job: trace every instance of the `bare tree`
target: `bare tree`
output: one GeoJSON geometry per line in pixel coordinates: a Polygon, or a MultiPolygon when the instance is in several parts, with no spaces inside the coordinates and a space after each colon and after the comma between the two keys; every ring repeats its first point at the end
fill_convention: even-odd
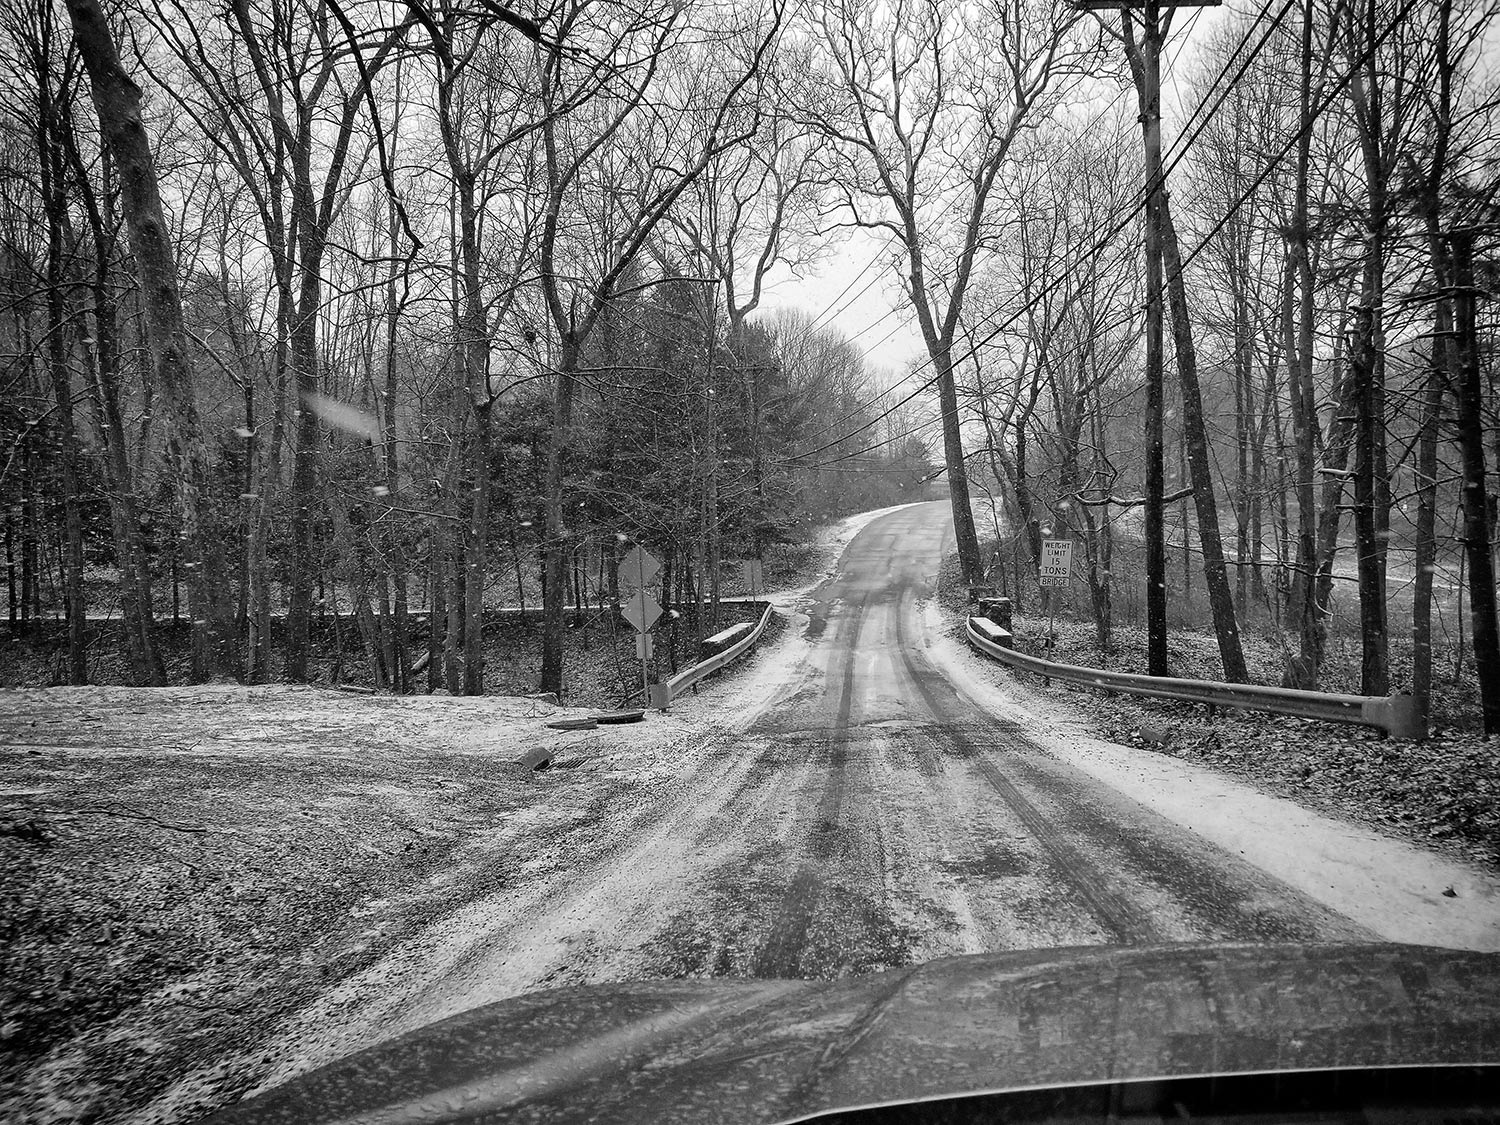
{"type": "Polygon", "coordinates": [[[161,202],[154,160],[141,116],[139,88],[122,68],[110,30],[97,0],[67,0],[75,40],[87,70],[104,140],[119,170],[122,207],[139,276],[148,345],[158,386],[164,391],[174,424],[168,444],[176,464],[179,513],[192,564],[189,581],[195,622],[193,652],[194,678],[210,679],[234,670],[234,640],[222,522],[212,497],[213,466],[199,418],[174,255],[161,202]]]}
{"type": "MultiPolygon", "coordinates": [[[[501,192],[525,185],[530,169],[531,142],[543,125],[529,113],[534,72],[533,45],[522,43],[507,23],[497,37],[491,33],[497,20],[487,12],[475,20],[460,6],[444,3],[431,15],[414,1],[411,6],[427,32],[436,69],[436,120],[453,202],[457,204],[456,291],[461,295],[455,330],[465,400],[471,412],[474,429],[470,467],[474,491],[465,533],[463,579],[452,588],[463,600],[463,693],[484,693],[483,596],[487,577],[493,411],[502,380],[491,370],[495,352],[491,335],[517,301],[520,276],[530,268],[534,218],[486,213],[487,202],[501,192]],[[500,278],[486,278],[486,266],[496,260],[507,263],[500,278]],[[505,184],[506,162],[519,152],[522,165],[505,184]]],[[[572,106],[564,104],[553,111],[565,114],[572,106]]]]}
{"type": "MultiPolygon", "coordinates": [[[[1140,32],[1129,9],[1121,9],[1121,33],[1139,101],[1146,148],[1148,318],[1160,316],[1159,272],[1165,283],[1183,409],[1187,459],[1191,472],[1205,576],[1224,675],[1231,682],[1243,682],[1247,675],[1239,627],[1224,564],[1215,487],[1211,468],[1194,339],[1180,249],[1169,203],[1161,154],[1160,105],[1160,54],[1171,20],[1171,12],[1158,19],[1156,6],[1150,3],[1140,17],[1140,32]]],[[[1152,555],[1160,549],[1159,530],[1150,526],[1161,492],[1158,459],[1153,455],[1147,469],[1159,478],[1148,486],[1148,529],[1147,604],[1152,607],[1149,664],[1151,675],[1165,675],[1165,612],[1164,567],[1153,565],[1152,555]]],[[[1148,357],[1148,427],[1153,427],[1163,402],[1157,382],[1158,362],[1148,357]]],[[[1159,345],[1159,331],[1148,327],[1147,345],[1150,350],[1159,345]]]]}
{"type": "MultiPolygon", "coordinates": [[[[543,217],[538,237],[539,281],[555,341],[553,409],[545,479],[544,605],[542,691],[563,691],[562,651],[569,531],[564,514],[565,474],[582,351],[658,226],[716,157],[753,137],[762,123],[758,90],[764,59],[780,35],[782,12],[779,5],[710,36],[710,43],[690,51],[683,35],[688,12],[679,6],[649,5],[632,14],[610,37],[605,53],[580,58],[557,46],[538,51],[542,147],[543,217]],[[581,247],[576,241],[580,227],[592,215],[605,226],[581,247]],[[612,160],[623,146],[635,146],[628,160],[612,160]],[[601,92],[586,98],[578,97],[579,86],[601,92]],[[687,112],[706,101],[708,113],[687,112]],[[571,102],[580,108],[560,113],[571,102]]],[[[581,4],[563,9],[556,17],[558,42],[574,37],[589,9],[581,4]]]]}
{"type": "Polygon", "coordinates": [[[974,267],[985,251],[991,200],[997,178],[1021,132],[1049,115],[1070,86],[1098,56],[1097,39],[1086,33],[1077,9],[1034,0],[1019,3],[966,5],[946,0],[901,0],[885,6],[866,0],[835,0],[815,6],[811,15],[825,74],[802,95],[807,118],[836,142],[846,157],[839,178],[849,223],[887,233],[901,252],[903,288],[919,323],[938,391],[957,546],[965,581],[978,584],[983,572],[971,507],[954,372],[956,343],[974,267]]]}

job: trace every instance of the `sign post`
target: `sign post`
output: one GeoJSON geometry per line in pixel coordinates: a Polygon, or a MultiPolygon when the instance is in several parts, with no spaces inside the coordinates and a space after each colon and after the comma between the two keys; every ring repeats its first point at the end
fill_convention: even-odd
{"type": "Polygon", "coordinates": [[[742,575],[744,583],[752,597],[764,592],[764,574],[762,561],[758,559],[750,559],[742,561],[742,575]]]}
{"type": "Polygon", "coordinates": [[[1070,585],[1073,544],[1071,540],[1048,539],[1042,541],[1042,554],[1040,564],[1039,584],[1047,595],[1049,617],[1047,647],[1049,655],[1053,648],[1055,637],[1054,625],[1055,617],[1055,603],[1048,590],[1055,587],[1066,588],[1070,585]]]}
{"type": "MultiPolygon", "coordinates": [[[[636,545],[631,548],[619,564],[619,574],[622,581],[635,588],[635,592],[621,607],[622,616],[637,630],[636,651],[641,660],[643,691],[643,701],[648,707],[652,702],[652,684],[650,678],[649,664],[653,651],[652,639],[648,631],[662,613],[662,607],[646,587],[654,578],[660,569],[660,563],[643,547],[636,545]]],[[[667,710],[664,701],[660,709],[667,710]]]]}

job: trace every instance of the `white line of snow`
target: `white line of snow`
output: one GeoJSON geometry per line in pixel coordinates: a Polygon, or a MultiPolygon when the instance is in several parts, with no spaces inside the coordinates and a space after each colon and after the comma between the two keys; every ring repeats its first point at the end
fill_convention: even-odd
{"type": "Polygon", "coordinates": [[[963,693],[986,711],[1027,726],[1036,742],[1053,755],[1230,853],[1235,854],[1390,941],[1488,951],[1500,951],[1500,880],[1473,866],[1268,794],[1205,766],[1092,738],[1056,699],[1040,699],[944,633],[939,611],[929,602],[926,615],[928,653],[963,693]]]}

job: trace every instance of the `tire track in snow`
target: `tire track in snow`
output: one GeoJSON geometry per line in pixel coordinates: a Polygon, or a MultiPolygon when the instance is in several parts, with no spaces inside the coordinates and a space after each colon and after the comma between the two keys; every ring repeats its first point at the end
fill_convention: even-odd
{"type": "Polygon", "coordinates": [[[822,896],[823,867],[829,856],[846,794],[850,735],[849,724],[853,708],[855,652],[862,629],[868,600],[866,596],[848,620],[852,622],[852,636],[841,638],[840,653],[843,663],[835,720],[826,743],[829,751],[826,778],[815,816],[813,833],[824,832],[826,842],[822,848],[814,845],[812,858],[803,861],[776,909],[770,929],[752,963],[752,976],[775,978],[797,977],[814,914],[822,896]]]}
{"type": "Polygon", "coordinates": [[[1054,864],[1089,906],[1100,923],[1124,943],[1139,944],[1162,940],[1161,932],[1138,906],[1108,886],[1107,876],[1086,859],[1083,854],[1060,834],[1051,822],[1024,796],[990,757],[974,744],[963,729],[966,720],[958,717],[942,702],[933,680],[941,679],[933,667],[919,667],[913,651],[906,642],[904,623],[899,625],[899,651],[908,676],[935,720],[942,724],[936,729],[966,757],[974,759],[980,772],[1012,810],[1054,864]]]}

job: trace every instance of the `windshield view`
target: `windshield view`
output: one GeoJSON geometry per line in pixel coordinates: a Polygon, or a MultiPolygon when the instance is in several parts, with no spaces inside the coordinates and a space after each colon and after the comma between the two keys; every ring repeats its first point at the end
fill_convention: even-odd
{"type": "Polygon", "coordinates": [[[1500,1119],[1500,652],[1496,599],[1500,453],[1500,7],[1476,0],[8,0],[0,14],[0,486],[8,615],[0,640],[0,1119],[20,1125],[228,1122],[1008,1122],[1229,1120],[1478,1125],[1500,1119]]]}

